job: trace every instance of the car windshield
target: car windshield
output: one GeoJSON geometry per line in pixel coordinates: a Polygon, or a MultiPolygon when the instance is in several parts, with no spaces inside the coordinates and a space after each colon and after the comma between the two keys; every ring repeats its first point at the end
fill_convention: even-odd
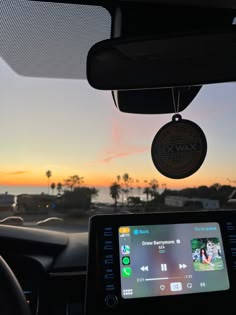
{"type": "MultiPolygon", "coordinates": [[[[0,1],[5,15],[11,12],[9,20],[4,20],[6,36],[0,43],[0,73],[1,129],[0,204],[0,224],[10,224],[63,231],[72,233],[87,230],[89,216],[96,214],[128,213],[179,210],[206,210],[233,207],[236,176],[234,163],[236,156],[234,140],[236,108],[235,83],[230,83],[204,86],[190,105],[181,113],[182,117],[193,121],[201,127],[207,137],[208,149],[206,158],[200,169],[194,175],[178,180],[170,179],[160,174],[153,164],[151,156],[151,146],[154,136],[161,127],[172,119],[172,114],[156,115],[134,115],[120,112],[114,104],[111,92],[98,91],[90,87],[84,76],[85,68],[84,57],[93,43],[110,37],[110,16],[105,9],[101,9],[96,21],[103,21],[89,30],[84,28],[80,40],[84,40],[78,55],[78,75],[73,72],[77,47],[72,29],[63,30],[71,35],[70,50],[63,45],[59,46],[60,38],[55,38],[55,32],[43,38],[42,31],[28,33],[39,36],[31,42],[18,41],[22,34],[18,31],[18,36],[13,36],[13,28],[24,27],[24,32],[32,30],[30,22],[37,22],[24,19],[11,21],[15,15],[12,4],[19,1],[0,1]],[[59,45],[56,49],[63,49],[53,59],[51,45],[59,45]],[[47,50],[48,61],[41,45],[42,40],[47,50]],[[65,54],[69,58],[68,65],[63,68],[65,54]],[[85,39],[86,32],[90,32],[89,43],[85,39]],[[100,33],[92,37],[94,30],[101,29],[100,33]],[[50,60],[57,60],[53,63],[54,68],[50,69],[50,60]],[[40,66],[45,62],[45,70],[40,66]]],[[[93,12],[84,8],[81,17],[84,22],[94,20],[93,12]]],[[[80,9],[72,14],[72,8],[67,4],[67,12],[71,19],[78,17],[80,9]]],[[[40,17],[45,11],[45,4],[39,2],[37,9],[40,17]]],[[[52,7],[59,14],[61,5],[52,7]]],[[[81,28],[82,23],[76,26],[81,28]]]]}

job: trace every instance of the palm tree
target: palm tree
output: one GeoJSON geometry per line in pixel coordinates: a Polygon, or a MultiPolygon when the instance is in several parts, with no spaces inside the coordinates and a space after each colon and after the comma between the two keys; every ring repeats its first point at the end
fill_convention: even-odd
{"type": "Polygon", "coordinates": [[[75,187],[79,187],[84,181],[83,182],[83,177],[81,177],[77,175],[72,175],[74,176],[71,176],[64,181],[65,182],[64,184],[68,189],[69,187],[69,190],[73,191],[75,187]]]}
{"type": "Polygon", "coordinates": [[[126,185],[128,183],[130,178],[128,173],[124,173],[123,176],[123,180],[126,185]]]}
{"type": "Polygon", "coordinates": [[[116,209],[117,206],[117,202],[120,196],[121,192],[121,188],[120,184],[119,184],[116,182],[114,182],[110,187],[110,195],[112,198],[112,200],[113,198],[115,203],[114,205],[116,209]]]}
{"type": "Polygon", "coordinates": [[[52,175],[52,173],[49,169],[46,173],[46,175],[48,179],[48,193],[49,195],[50,187],[50,178],[52,175]]]}
{"type": "Polygon", "coordinates": [[[123,179],[124,185],[122,186],[124,186],[122,190],[123,192],[126,196],[126,200],[128,200],[128,195],[130,190],[129,185],[131,181],[131,179],[128,173],[124,173],[122,177],[123,179]]]}
{"type": "Polygon", "coordinates": [[[151,194],[151,188],[150,187],[146,187],[143,192],[145,195],[146,193],[146,197],[147,201],[149,201],[149,197],[151,194]]]}
{"type": "Polygon", "coordinates": [[[158,194],[159,183],[158,182],[156,179],[152,179],[149,184],[149,185],[151,189],[151,193],[152,197],[156,198],[158,194]]]}
{"type": "Polygon", "coordinates": [[[139,180],[137,178],[136,182],[136,186],[139,198],[141,197],[141,188],[139,184],[139,180]]]}
{"type": "Polygon", "coordinates": [[[51,185],[52,194],[54,195],[54,190],[56,187],[55,183],[53,182],[51,185]]]}
{"type": "Polygon", "coordinates": [[[166,183],[164,183],[160,186],[162,186],[163,192],[165,191],[167,187],[166,183]]]}
{"type": "Polygon", "coordinates": [[[61,183],[59,182],[57,185],[57,187],[58,195],[61,196],[62,191],[63,187],[61,183]]]}

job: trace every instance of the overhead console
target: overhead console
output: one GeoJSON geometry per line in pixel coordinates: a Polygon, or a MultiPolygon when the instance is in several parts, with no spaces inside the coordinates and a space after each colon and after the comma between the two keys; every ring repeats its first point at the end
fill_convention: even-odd
{"type": "Polygon", "coordinates": [[[196,307],[200,312],[202,304],[204,311],[210,310],[214,313],[219,311],[219,305],[224,302],[227,307],[233,306],[236,283],[236,213],[232,211],[205,211],[203,212],[164,213],[121,215],[107,215],[95,216],[90,219],[88,271],[86,299],[86,315],[99,314],[132,314],[135,309],[135,314],[152,313],[161,307],[168,311],[180,311],[184,314],[191,313],[196,307]]]}

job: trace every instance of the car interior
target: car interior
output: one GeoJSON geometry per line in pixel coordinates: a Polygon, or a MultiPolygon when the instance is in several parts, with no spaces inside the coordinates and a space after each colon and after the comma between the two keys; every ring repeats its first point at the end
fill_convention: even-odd
{"type": "MultiPolygon", "coordinates": [[[[18,128],[12,123],[7,127],[16,136],[21,135],[21,143],[14,143],[8,134],[4,134],[2,139],[2,151],[6,150],[4,142],[17,147],[19,162],[24,160],[22,148],[32,146],[34,153],[25,160],[32,159],[38,154],[46,155],[48,149],[51,155],[59,155],[54,144],[65,143],[68,156],[73,155],[73,147],[81,146],[79,155],[83,156],[83,147],[96,147],[103,145],[97,129],[92,144],[90,135],[83,131],[85,124],[91,128],[105,113],[105,108],[95,102],[109,101],[109,108],[122,114],[123,121],[129,115],[139,118],[152,117],[148,124],[157,132],[151,145],[142,136],[150,126],[139,124],[138,137],[149,154],[144,163],[135,164],[132,169],[141,170],[147,163],[158,175],[172,179],[176,182],[201,171],[205,164],[210,171],[213,164],[219,172],[228,163],[210,152],[212,142],[222,154],[234,156],[233,148],[226,152],[220,133],[227,129],[230,145],[234,147],[234,132],[230,126],[235,125],[233,112],[229,112],[232,122],[221,124],[220,118],[227,109],[223,105],[204,113],[204,105],[195,106],[191,120],[185,119],[191,103],[208,95],[207,85],[216,94],[215,100],[225,101],[217,92],[227,84],[231,96],[235,95],[236,67],[236,0],[65,0],[61,1],[45,0],[0,0],[0,70],[2,125],[6,119],[7,99],[18,99],[19,109],[10,108],[9,114],[19,119],[30,112],[33,118],[18,128]],[[72,94],[76,105],[89,112],[77,119],[67,96],[72,94]],[[208,136],[203,131],[217,113],[217,132],[208,136]],[[45,142],[45,151],[40,150],[37,143],[38,133],[45,133],[45,138],[50,138],[50,143],[45,142]],[[23,106],[34,89],[39,91],[32,106],[23,106]],[[52,106],[53,115],[47,117],[47,110],[53,97],[57,97],[58,104],[52,106]],[[79,126],[83,141],[77,144],[77,130],[75,126],[79,126]],[[18,77],[25,83],[25,90],[17,83],[18,77]],[[44,132],[45,125],[51,127],[51,135],[44,132]],[[62,135],[67,130],[74,138],[67,138],[62,135]],[[60,131],[52,130],[55,122],[60,126],[60,131]],[[92,101],[92,94],[96,111],[87,104],[92,101]],[[205,159],[209,151],[212,165],[205,159]],[[32,132],[32,143],[25,140],[32,132]],[[45,115],[39,113],[37,107],[42,107],[45,115]],[[52,79],[56,88],[50,92],[52,79]],[[60,100],[64,101],[67,107],[60,107],[60,100]],[[30,131],[36,125],[38,132],[30,131]],[[67,94],[63,100],[64,88],[67,94]]],[[[174,204],[171,209],[163,210],[159,204],[148,211],[140,200],[139,213],[117,210],[117,197],[110,194],[115,202],[114,211],[105,213],[92,209],[87,228],[78,230],[74,221],[74,231],[64,229],[64,220],[54,211],[51,218],[43,217],[25,225],[19,214],[0,220],[0,293],[0,314],[7,315],[123,315],[165,312],[174,312],[185,314],[196,312],[216,314],[233,309],[236,286],[236,214],[233,206],[210,209],[189,208],[184,196],[179,198],[179,202],[185,201],[186,208],[175,204],[174,196],[168,200],[174,204]],[[52,224],[55,228],[48,228],[52,224]]],[[[233,188],[235,167],[232,162],[227,180],[233,188]]],[[[112,160],[114,156],[110,153],[102,165],[112,160]]],[[[48,191],[52,174],[47,171],[48,191]]],[[[124,132],[133,132],[131,123],[124,132]]],[[[113,188],[120,187],[118,179],[113,188]]],[[[131,167],[134,156],[129,156],[131,167]]],[[[62,199],[58,183],[58,196],[62,199]]],[[[119,155],[127,156],[126,150],[119,155]]],[[[84,179],[73,177],[78,182],[84,179]]],[[[93,167],[92,163],[87,165],[88,169],[93,167]]],[[[55,185],[51,187],[53,197],[55,185]]]]}

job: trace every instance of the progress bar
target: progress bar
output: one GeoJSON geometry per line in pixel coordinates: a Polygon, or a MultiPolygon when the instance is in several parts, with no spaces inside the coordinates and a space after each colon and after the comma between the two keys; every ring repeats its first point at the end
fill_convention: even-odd
{"type": "Polygon", "coordinates": [[[153,278],[145,279],[145,281],[152,281],[163,280],[167,280],[170,278],[166,277],[162,277],[164,278],[153,278]]]}
{"type": "Polygon", "coordinates": [[[154,281],[163,280],[178,279],[186,279],[183,277],[163,277],[161,278],[153,278],[145,279],[145,281],[154,281]]]}

